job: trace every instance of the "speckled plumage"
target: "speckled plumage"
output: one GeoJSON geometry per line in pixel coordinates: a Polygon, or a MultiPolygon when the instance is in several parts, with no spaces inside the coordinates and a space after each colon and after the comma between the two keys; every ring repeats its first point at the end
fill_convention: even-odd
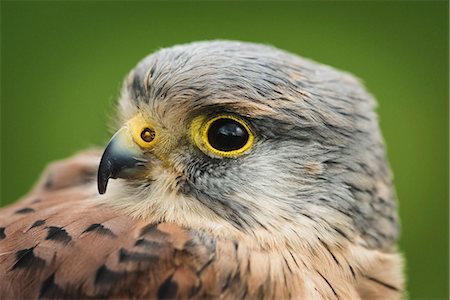
{"type": "Polygon", "coordinates": [[[41,183],[24,199],[0,212],[0,296],[5,297],[77,297],[174,298],[187,297],[339,299],[397,299],[401,297],[403,286],[401,260],[395,249],[398,230],[395,194],[382,140],[374,111],[375,101],[353,76],[268,46],[237,42],[215,41],[188,44],[161,50],[144,59],[127,77],[118,105],[119,125],[141,112],[155,124],[161,139],[147,156],[145,176],[113,180],[104,195],[97,195],[94,180],[100,157],[96,152],[85,153],[52,166],[41,183]],[[221,158],[201,152],[190,140],[189,123],[199,114],[213,115],[219,113],[232,113],[246,119],[255,133],[255,142],[250,151],[237,158],[221,158]]]}

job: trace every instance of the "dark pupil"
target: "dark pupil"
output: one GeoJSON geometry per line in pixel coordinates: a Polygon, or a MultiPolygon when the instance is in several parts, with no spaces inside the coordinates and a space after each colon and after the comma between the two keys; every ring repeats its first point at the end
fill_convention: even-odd
{"type": "Polygon", "coordinates": [[[220,119],[213,122],[210,127],[208,133],[208,139],[211,146],[216,149],[222,151],[228,151],[237,150],[243,147],[247,143],[249,136],[247,130],[239,123],[231,119],[220,119]]]}

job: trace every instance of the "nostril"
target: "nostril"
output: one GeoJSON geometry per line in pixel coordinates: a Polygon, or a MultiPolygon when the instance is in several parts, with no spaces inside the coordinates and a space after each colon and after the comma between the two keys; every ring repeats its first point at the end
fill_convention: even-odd
{"type": "Polygon", "coordinates": [[[156,134],[154,130],[150,128],[146,127],[148,128],[143,129],[140,135],[142,140],[148,143],[153,141],[155,137],[156,134]]]}

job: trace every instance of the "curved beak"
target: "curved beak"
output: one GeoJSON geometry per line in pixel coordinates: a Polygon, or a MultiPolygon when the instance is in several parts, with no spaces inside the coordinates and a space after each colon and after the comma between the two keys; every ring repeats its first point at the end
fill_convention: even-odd
{"type": "Polygon", "coordinates": [[[106,190],[109,179],[124,178],[131,178],[143,171],[146,161],[146,160],[140,147],[133,141],[131,136],[127,127],[123,127],[118,131],[116,132],[109,142],[102,156],[99,167],[97,181],[99,194],[104,194],[106,190]]]}

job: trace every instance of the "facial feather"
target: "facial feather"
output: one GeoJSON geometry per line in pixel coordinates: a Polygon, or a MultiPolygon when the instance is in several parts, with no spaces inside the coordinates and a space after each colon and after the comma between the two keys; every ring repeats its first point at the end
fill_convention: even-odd
{"type": "Polygon", "coordinates": [[[351,75],[270,47],[247,43],[217,41],[188,44],[160,50],[144,59],[130,74],[125,82],[119,104],[119,113],[123,121],[130,118],[138,111],[143,112],[160,125],[161,134],[173,141],[166,146],[167,161],[164,166],[149,165],[147,178],[143,181],[118,181],[106,195],[109,203],[124,208],[130,215],[156,220],[176,221],[188,225],[199,222],[199,227],[214,233],[218,227],[226,229],[224,235],[242,231],[252,235],[263,231],[268,237],[282,235],[281,239],[297,242],[310,235],[311,230],[325,236],[331,227],[351,236],[362,236],[369,247],[391,248],[398,234],[394,191],[374,110],[375,102],[358,81],[351,75]],[[218,159],[204,154],[192,144],[188,129],[191,121],[199,114],[212,115],[225,112],[236,114],[246,119],[255,132],[255,144],[249,152],[240,157],[231,159],[218,159]],[[390,203],[379,210],[380,203],[390,203]]]}

